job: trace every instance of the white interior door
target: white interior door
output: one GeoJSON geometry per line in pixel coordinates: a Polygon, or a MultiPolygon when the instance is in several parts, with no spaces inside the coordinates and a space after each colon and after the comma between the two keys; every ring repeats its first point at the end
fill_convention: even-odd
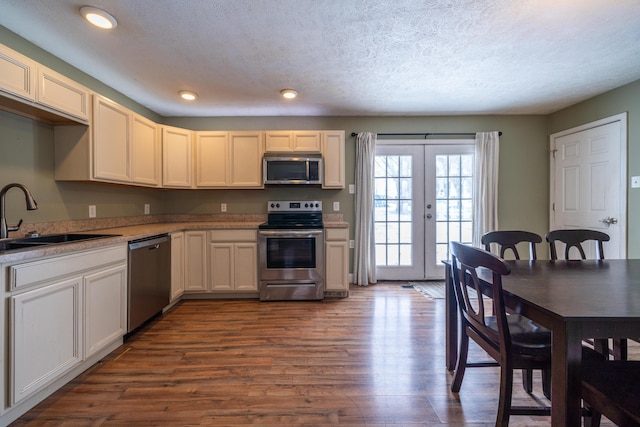
{"type": "MultiPolygon", "coordinates": [[[[585,228],[597,230],[607,233],[611,239],[604,247],[605,258],[626,258],[626,113],[613,117],[555,134],[551,135],[551,204],[550,223],[551,229],[585,228]]],[[[595,245],[591,244],[584,248],[589,258],[595,257],[595,245]]]]}
{"type": "Polygon", "coordinates": [[[383,145],[379,143],[376,149],[374,220],[375,224],[376,275],[379,280],[410,280],[443,279],[444,267],[440,261],[448,258],[448,247],[451,240],[470,243],[472,236],[472,212],[473,144],[468,140],[426,144],[424,140],[414,144],[389,142],[383,145]]]}

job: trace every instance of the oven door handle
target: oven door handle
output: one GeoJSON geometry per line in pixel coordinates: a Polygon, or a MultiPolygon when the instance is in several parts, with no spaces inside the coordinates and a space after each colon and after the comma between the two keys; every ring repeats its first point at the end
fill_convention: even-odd
{"type": "Polygon", "coordinates": [[[282,230],[278,231],[260,230],[258,234],[265,236],[275,236],[277,237],[296,236],[322,235],[323,230],[306,230],[302,231],[288,230],[284,231],[282,230]]]}

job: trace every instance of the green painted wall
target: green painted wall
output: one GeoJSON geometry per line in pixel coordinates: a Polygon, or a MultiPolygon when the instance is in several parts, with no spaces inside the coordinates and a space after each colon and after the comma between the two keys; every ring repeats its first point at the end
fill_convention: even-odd
{"type": "MultiPolygon", "coordinates": [[[[548,133],[551,134],[622,113],[627,112],[628,138],[628,144],[627,169],[629,177],[640,175],[640,81],[636,81],[557,112],[548,116],[548,133]]],[[[627,212],[628,224],[627,231],[628,243],[627,258],[640,258],[640,222],[639,218],[640,210],[640,189],[631,189],[627,187],[628,208],[627,212]]]]}

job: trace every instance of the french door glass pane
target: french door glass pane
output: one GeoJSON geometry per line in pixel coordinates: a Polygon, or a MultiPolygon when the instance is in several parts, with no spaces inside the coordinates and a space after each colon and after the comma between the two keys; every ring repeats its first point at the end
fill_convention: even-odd
{"type": "Polygon", "coordinates": [[[408,155],[376,155],[375,173],[374,218],[375,223],[376,261],[376,266],[402,266],[411,265],[412,261],[412,176],[412,157],[408,155]]]}
{"type": "Polygon", "coordinates": [[[472,238],[473,154],[465,154],[461,155],[436,155],[436,254],[438,260],[449,259],[449,241],[456,241],[471,244],[472,238]]]}

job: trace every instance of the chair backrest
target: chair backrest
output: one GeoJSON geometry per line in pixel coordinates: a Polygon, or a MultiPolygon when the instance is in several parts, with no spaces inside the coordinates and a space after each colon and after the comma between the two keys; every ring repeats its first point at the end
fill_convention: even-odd
{"type": "Polygon", "coordinates": [[[502,276],[510,273],[511,269],[502,259],[484,250],[452,241],[450,245],[454,288],[463,322],[474,331],[476,336],[490,344],[491,348],[483,347],[487,351],[493,350],[491,356],[499,360],[501,354],[511,354],[511,338],[508,326],[502,290],[502,276]],[[478,268],[488,268],[492,273],[492,288],[490,297],[483,296],[477,272],[478,268]],[[491,298],[497,324],[497,331],[489,327],[486,318],[492,313],[485,310],[485,298],[491,298]],[[473,293],[469,292],[469,288],[476,290],[473,293]]]}
{"type": "Polygon", "coordinates": [[[586,259],[586,255],[582,245],[584,241],[593,241],[596,243],[597,253],[596,255],[597,259],[604,259],[604,253],[603,242],[611,240],[608,234],[599,231],[584,229],[564,229],[550,231],[546,236],[546,240],[549,244],[551,259],[556,260],[558,259],[555,242],[558,241],[565,244],[564,259],[569,261],[570,257],[569,251],[573,247],[577,249],[582,259],[586,259]]]}
{"type": "Polygon", "coordinates": [[[500,231],[494,231],[484,234],[481,239],[481,242],[485,247],[486,252],[491,250],[491,243],[499,244],[500,257],[505,259],[505,252],[510,249],[517,260],[521,259],[516,246],[516,245],[522,242],[526,242],[529,243],[529,252],[531,260],[537,260],[536,244],[542,242],[542,237],[538,234],[526,231],[516,230],[504,230],[500,231]]]}

